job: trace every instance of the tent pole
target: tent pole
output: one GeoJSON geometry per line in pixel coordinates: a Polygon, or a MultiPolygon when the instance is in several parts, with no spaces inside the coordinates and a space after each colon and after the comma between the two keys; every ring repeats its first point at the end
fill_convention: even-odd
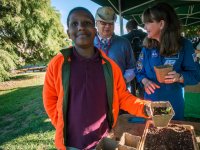
{"type": "Polygon", "coordinates": [[[124,34],[123,27],[123,21],[121,7],[121,0],[118,0],[119,8],[119,14],[120,28],[120,35],[123,35],[124,34]]]}

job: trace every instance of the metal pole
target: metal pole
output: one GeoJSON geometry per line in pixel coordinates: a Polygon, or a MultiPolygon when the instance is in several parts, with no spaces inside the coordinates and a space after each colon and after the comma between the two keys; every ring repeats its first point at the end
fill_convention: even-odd
{"type": "Polygon", "coordinates": [[[118,0],[119,8],[119,14],[120,28],[120,35],[123,35],[124,34],[123,27],[123,21],[121,9],[121,0],[118,0]]]}

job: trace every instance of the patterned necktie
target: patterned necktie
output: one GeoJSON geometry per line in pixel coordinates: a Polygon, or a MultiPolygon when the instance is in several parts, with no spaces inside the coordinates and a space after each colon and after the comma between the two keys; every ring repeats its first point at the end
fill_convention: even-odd
{"type": "Polygon", "coordinates": [[[106,50],[107,46],[108,48],[108,43],[107,39],[101,39],[101,46],[103,50],[106,50]]]}

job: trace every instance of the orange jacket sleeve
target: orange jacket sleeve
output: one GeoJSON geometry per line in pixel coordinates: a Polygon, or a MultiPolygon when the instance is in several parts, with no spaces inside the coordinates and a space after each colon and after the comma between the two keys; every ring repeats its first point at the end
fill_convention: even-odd
{"type": "Polygon", "coordinates": [[[140,116],[138,117],[143,117],[147,118],[147,117],[144,113],[144,106],[146,103],[150,103],[148,102],[150,101],[142,100],[133,95],[126,89],[126,85],[122,75],[121,71],[118,66],[114,66],[114,68],[116,68],[114,72],[115,85],[117,90],[117,94],[119,99],[119,105],[120,109],[122,109],[128,112],[133,115],[140,116]]]}
{"type": "Polygon", "coordinates": [[[60,88],[56,85],[60,85],[55,82],[59,82],[60,78],[60,76],[58,72],[60,72],[59,68],[58,68],[54,66],[58,66],[53,64],[57,63],[62,63],[63,62],[60,62],[61,59],[58,59],[58,57],[60,58],[61,54],[60,56],[57,55],[49,64],[46,72],[44,84],[43,91],[43,99],[44,107],[54,127],[56,127],[57,122],[58,118],[58,112],[57,108],[58,98],[60,92],[60,88]],[[56,60],[59,60],[59,62],[58,61],[56,60]]]}

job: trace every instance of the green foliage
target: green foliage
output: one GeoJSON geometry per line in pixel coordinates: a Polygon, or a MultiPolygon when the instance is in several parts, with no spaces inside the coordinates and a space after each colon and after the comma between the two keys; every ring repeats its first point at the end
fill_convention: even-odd
{"type": "Polygon", "coordinates": [[[15,57],[16,59],[16,57],[8,52],[1,49],[0,50],[0,63],[1,61],[0,66],[0,81],[4,81],[9,79],[10,75],[10,73],[9,72],[14,69],[15,69],[16,65],[15,57]]]}
{"type": "Polygon", "coordinates": [[[186,37],[194,37],[198,36],[197,33],[198,30],[200,30],[200,25],[197,25],[193,26],[189,26],[183,27],[183,32],[185,33],[186,37]]]}
{"type": "Polygon", "coordinates": [[[66,48],[72,46],[73,44],[72,40],[68,39],[66,39],[66,48]]]}
{"type": "Polygon", "coordinates": [[[165,114],[169,114],[171,112],[172,108],[173,107],[168,107],[161,109],[161,112],[165,114]]]}
{"type": "MultiPolygon", "coordinates": [[[[16,55],[25,61],[25,63],[34,64],[39,63],[37,62],[47,63],[61,48],[65,46],[66,42],[65,40],[67,36],[64,32],[64,29],[61,23],[60,19],[60,15],[50,4],[50,0],[43,0],[39,1],[31,0],[1,0],[0,3],[0,48],[8,52],[12,55],[16,55]]],[[[1,70],[7,70],[6,68],[1,70]]]]}

